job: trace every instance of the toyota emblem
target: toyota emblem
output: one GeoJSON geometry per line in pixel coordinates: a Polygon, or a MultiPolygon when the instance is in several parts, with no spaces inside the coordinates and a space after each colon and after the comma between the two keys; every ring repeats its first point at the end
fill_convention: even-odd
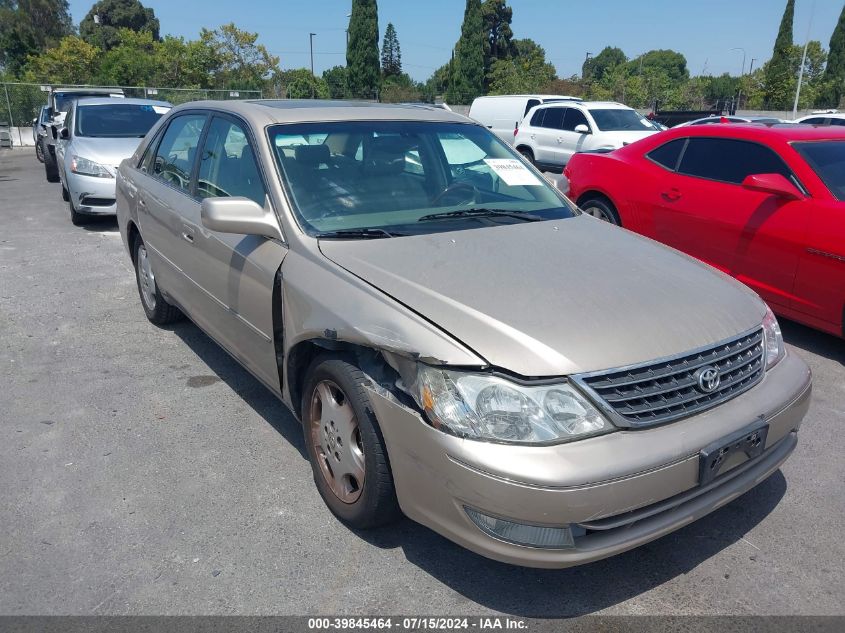
{"type": "Polygon", "coordinates": [[[712,366],[705,366],[696,371],[694,376],[699,390],[704,393],[711,393],[717,389],[721,382],[721,378],[718,369],[712,366]]]}

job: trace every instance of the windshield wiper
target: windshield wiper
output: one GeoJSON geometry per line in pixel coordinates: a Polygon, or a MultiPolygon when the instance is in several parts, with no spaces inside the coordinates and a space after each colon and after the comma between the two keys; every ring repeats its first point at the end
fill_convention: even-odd
{"type": "Polygon", "coordinates": [[[463,218],[492,217],[510,217],[529,222],[546,220],[543,217],[520,211],[477,207],[472,208],[440,213],[426,215],[419,218],[418,222],[432,221],[444,219],[463,218]]]}
{"type": "Polygon", "coordinates": [[[397,237],[403,236],[404,234],[388,232],[387,230],[379,228],[355,228],[353,229],[344,229],[333,231],[322,232],[315,235],[319,239],[379,239],[397,237]]]}

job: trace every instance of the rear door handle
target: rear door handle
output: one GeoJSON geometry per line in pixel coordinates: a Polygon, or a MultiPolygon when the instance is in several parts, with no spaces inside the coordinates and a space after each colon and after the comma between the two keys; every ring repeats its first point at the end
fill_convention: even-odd
{"type": "Polygon", "coordinates": [[[677,188],[673,188],[666,191],[662,192],[662,196],[666,199],[670,201],[674,201],[679,200],[682,196],[681,192],[677,188]]]}
{"type": "Polygon", "coordinates": [[[558,143],[562,143],[563,141],[564,140],[560,137],[558,137],[557,140],[558,143]]]}

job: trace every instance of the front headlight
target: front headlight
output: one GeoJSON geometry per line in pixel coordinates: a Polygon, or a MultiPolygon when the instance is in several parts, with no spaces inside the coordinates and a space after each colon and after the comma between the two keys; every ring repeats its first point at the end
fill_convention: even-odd
{"type": "Polygon", "coordinates": [[[113,177],[106,167],[89,159],[73,155],[71,161],[71,171],[78,174],[96,177],[109,178],[113,177]]]}
{"type": "Polygon", "coordinates": [[[766,314],[763,320],[765,359],[767,370],[777,364],[785,355],[785,350],[781,330],[777,320],[771,309],[767,308],[766,314]]]}
{"type": "Polygon", "coordinates": [[[614,431],[614,427],[577,391],[566,382],[537,386],[520,385],[497,376],[454,371],[417,364],[416,375],[405,384],[434,427],[457,436],[480,440],[528,444],[563,442],[614,431]]]}

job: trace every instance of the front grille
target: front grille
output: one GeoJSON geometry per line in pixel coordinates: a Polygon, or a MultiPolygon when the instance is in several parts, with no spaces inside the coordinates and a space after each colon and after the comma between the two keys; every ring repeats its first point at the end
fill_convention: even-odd
{"type": "Polygon", "coordinates": [[[81,204],[85,206],[112,206],[115,202],[115,198],[109,198],[91,197],[87,196],[82,198],[81,204]]]}
{"type": "Polygon", "coordinates": [[[762,328],[753,332],[709,348],[678,357],[608,372],[575,376],[575,380],[601,403],[605,410],[627,425],[640,427],[667,422],[698,413],[715,406],[749,389],[762,379],[764,372],[764,346],[762,328]],[[708,393],[699,388],[696,371],[709,366],[714,368],[719,372],[720,383],[714,391],[708,393]]]}

